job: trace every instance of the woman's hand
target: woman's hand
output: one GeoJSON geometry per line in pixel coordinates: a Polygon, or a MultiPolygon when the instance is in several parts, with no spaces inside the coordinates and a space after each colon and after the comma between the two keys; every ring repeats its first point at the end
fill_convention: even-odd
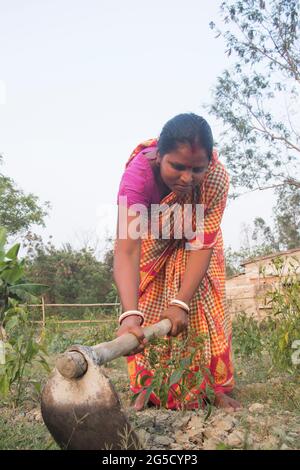
{"type": "Polygon", "coordinates": [[[162,312],[162,313],[160,317],[161,320],[167,318],[171,321],[172,325],[172,327],[169,333],[170,336],[176,336],[180,333],[184,331],[188,326],[188,314],[181,308],[177,306],[171,306],[162,312]]]}
{"type": "Polygon", "coordinates": [[[136,349],[132,351],[127,355],[132,355],[137,354],[143,351],[145,346],[148,342],[144,335],[143,329],[141,326],[141,321],[140,317],[136,316],[131,316],[124,319],[116,333],[117,337],[118,337],[124,334],[129,333],[133,334],[138,339],[139,343],[136,349]]]}

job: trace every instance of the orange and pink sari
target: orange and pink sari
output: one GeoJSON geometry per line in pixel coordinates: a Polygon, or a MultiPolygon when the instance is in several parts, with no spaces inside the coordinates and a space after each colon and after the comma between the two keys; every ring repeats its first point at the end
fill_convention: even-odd
{"type": "MultiPolygon", "coordinates": [[[[198,391],[205,390],[208,379],[215,392],[230,392],[234,385],[231,345],[231,320],[226,306],[225,291],[225,268],[222,236],[220,225],[226,203],[229,184],[228,174],[214,151],[213,156],[204,180],[200,187],[195,189],[191,195],[185,196],[183,203],[199,203],[204,205],[204,237],[201,249],[214,248],[209,267],[190,304],[189,324],[188,328],[200,335],[204,335],[204,347],[201,358],[196,353],[190,370],[198,370],[200,362],[208,369],[213,380],[205,378],[198,391]]],[[[142,242],[140,270],[139,308],[145,315],[144,327],[159,321],[161,312],[167,308],[171,299],[176,298],[185,270],[190,251],[185,249],[185,239],[154,239],[150,236],[142,242]]],[[[137,393],[142,389],[141,376],[153,374],[149,366],[146,349],[144,353],[127,357],[131,391],[137,393]]],[[[153,139],[139,145],[130,156],[129,162],[142,150],[149,146],[156,145],[157,140],[153,139]]],[[[182,406],[172,393],[169,393],[167,408],[174,409],[182,406]]],[[[160,203],[170,206],[177,202],[175,193],[171,192],[160,203]]],[[[159,406],[159,398],[152,392],[149,401],[159,406]]],[[[179,334],[178,339],[186,339],[188,332],[179,334]]],[[[198,407],[197,400],[188,407],[198,407]]],[[[193,390],[193,394],[197,394],[197,390],[193,390]]]]}

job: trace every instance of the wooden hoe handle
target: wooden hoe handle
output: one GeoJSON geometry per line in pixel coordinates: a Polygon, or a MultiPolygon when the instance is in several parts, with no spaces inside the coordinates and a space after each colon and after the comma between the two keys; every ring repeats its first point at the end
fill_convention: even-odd
{"type": "MultiPolygon", "coordinates": [[[[122,356],[127,355],[137,347],[139,343],[137,339],[133,334],[127,333],[117,338],[112,341],[99,344],[90,348],[82,348],[87,351],[90,350],[93,360],[96,364],[101,365],[122,356]]],[[[88,362],[83,354],[85,353],[70,349],[70,350],[60,355],[56,362],[56,368],[65,378],[74,379],[84,375],[88,367],[88,362]]],[[[171,329],[172,325],[170,319],[165,319],[157,323],[143,328],[146,339],[148,340],[154,337],[159,337],[167,335],[171,329]]]]}

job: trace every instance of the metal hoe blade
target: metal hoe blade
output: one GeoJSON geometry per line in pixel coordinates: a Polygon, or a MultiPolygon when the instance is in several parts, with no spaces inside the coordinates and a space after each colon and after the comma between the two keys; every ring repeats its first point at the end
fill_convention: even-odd
{"type": "Polygon", "coordinates": [[[83,355],[88,365],[87,370],[81,377],[69,379],[63,377],[56,368],[43,389],[41,409],[43,418],[45,423],[56,442],[63,449],[90,450],[119,449],[136,449],[141,447],[137,436],[132,429],[122,409],[120,400],[109,378],[104,374],[103,369],[99,366],[91,348],[76,346],[68,350],[77,351],[83,355]]]}

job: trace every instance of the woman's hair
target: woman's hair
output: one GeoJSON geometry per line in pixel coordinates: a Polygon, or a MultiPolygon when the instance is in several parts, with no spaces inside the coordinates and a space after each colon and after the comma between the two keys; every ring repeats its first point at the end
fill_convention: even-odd
{"type": "Polygon", "coordinates": [[[204,118],[193,113],[184,113],[175,116],[166,123],[161,132],[158,141],[158,148],[159,152],[162,157],[167,153],[171,152],[177,149],[178,144],[185,143],[189,143],[193,148],[198,147],[204,148],[207,152],[210,161],[212,157],[213,145],[213,135],[210,126],[204,118]]]}

